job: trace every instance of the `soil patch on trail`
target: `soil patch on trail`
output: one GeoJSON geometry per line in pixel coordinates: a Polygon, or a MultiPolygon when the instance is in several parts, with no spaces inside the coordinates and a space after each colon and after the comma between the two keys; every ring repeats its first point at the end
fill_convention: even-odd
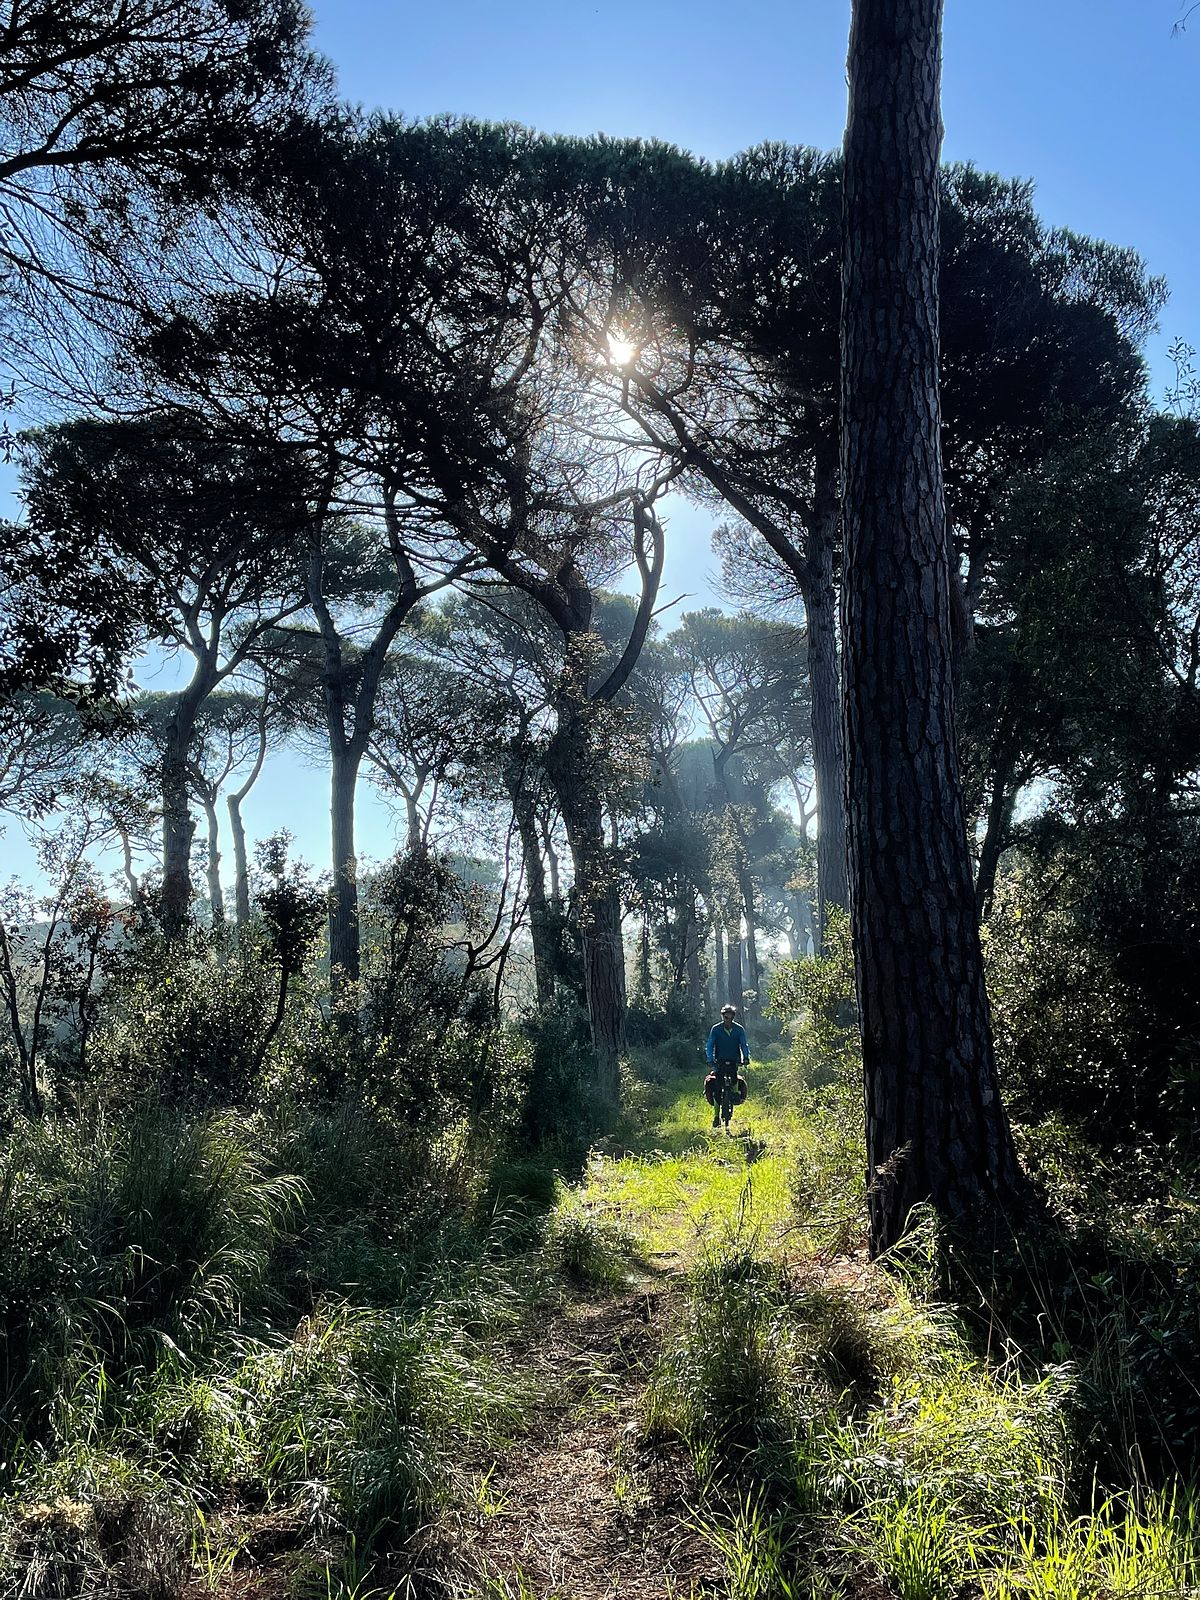
{"type": "Polygon", "coordinates": [[[481,1471],[477,1515],[462,1531],[462,1553],[497,1585],[489,1592],[545,1600],[688,1600],[718,1594],[722,1564],[690,1523],[694,1484],[684,1455],[640,1442],[637,1409],[675,1297],[671,1289],[655,1284],[613,1299],[574,1302],[549,1328],[535,1359],[547,1375],[550,1398],[535,1416],[532,1427],[506,1457],[481,1471]]]}

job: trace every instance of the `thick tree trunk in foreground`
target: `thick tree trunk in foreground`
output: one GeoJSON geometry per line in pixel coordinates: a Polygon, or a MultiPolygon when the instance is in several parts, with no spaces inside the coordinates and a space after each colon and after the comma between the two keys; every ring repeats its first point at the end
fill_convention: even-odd
{"type": "Polygon", "coordinates": [[[850,881],[864,1055],[872,1249],[877,1255],[900,1238],[913,1205],[929,1199],[942,1214],[956,1217],[988,1203],[1006,1206],[1020,1193],[1020,1174],[997,1086],[954,739],[948,560],[941,471],[938,372],[938,189],[941,0],[855,0],[849,58],[850,106],[846,137],[842,333],[842,444],[845,558],[843,629],[850,881]]]}

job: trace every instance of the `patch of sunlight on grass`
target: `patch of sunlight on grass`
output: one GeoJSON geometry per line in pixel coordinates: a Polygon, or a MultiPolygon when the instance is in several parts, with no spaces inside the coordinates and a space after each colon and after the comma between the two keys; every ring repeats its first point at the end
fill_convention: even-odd
{"type": "Polygon", "coordinates": [[[635,1234],[646,1257],[663,1265],[687,1266],[705,1244],[747,1228],[754,1230],[767,1250],[779,1243],[793,1222],[788,1181],[796,1148],[812,1143],[812,1131],[796,1107],[773,1095],[773,1068],[769,1064],[751,1072],[751,1092],[746,1104],[735,1111],[732,1139],[714,1130],[698,1076],[686,1072],[659,1084],[638,1084],[639,1093],[617,1135],[591,1153],[581,1195],[584,1203],[635,1234]]]}

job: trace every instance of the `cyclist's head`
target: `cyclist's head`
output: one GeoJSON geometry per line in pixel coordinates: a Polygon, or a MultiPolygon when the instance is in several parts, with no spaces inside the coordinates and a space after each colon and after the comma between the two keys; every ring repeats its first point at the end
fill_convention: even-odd
{"type": "Polygon", "coordinates": [[[721,1008],[721,1015],[723,1020],[732,1020],[736,1013],[735,1007],[731,1004],[727,1004],[721,1008]]]}

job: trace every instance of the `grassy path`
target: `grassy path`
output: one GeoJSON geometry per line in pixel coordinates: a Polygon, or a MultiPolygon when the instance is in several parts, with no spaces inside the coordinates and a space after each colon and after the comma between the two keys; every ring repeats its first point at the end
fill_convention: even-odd
{"type": "Polygon", "coordinates": [[[549,1396],[506,1458],[479,1474],[476,1517],[462,1532],[463,1545],[482,1573],[470,1600],[689,1600],[723,1595],[724,1565],[694,1519],[694,1475],[683,1448],[649,1447],[641,1438],[640,1418],[645,1386],[679,1306],[683,1276],[704,1250],[752,1233],[759,1249],[782,1249],[790,1233],[789,1158],[808,1135],[800,1119],[772,1098],[769,1070],[757,1081],[757,1095],[735,1114],[735,1136],[714,1133],[697,1074],[675,1074],[662,1084],[638,1083],[622,1127],[592,1152],[580,1183],[563,1194],[554,1221],[569,1263],[597,1282],[570,1301],[531,1357],[549,1396]]]}

